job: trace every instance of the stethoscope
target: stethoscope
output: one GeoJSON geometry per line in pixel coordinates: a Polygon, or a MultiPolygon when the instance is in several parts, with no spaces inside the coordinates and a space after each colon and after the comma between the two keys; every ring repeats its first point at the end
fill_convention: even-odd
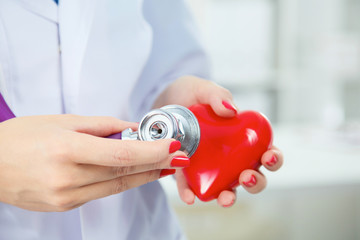
{"type": "MultiPolygon", "coordinates": [[[[168,139],[172,138],[181,142],[181,151],[183,151],[190,157],[195,153],[200,141],[200,128],[196,116],[188,109],[179,105],[168,105],[159,109],[155,109],[146,114],[139,123],[138,131],[134,131],[129,128],[120,133],[114,134],[107,137],[109,138],[125,140],[130,140],[153,141],[161,139],[168,139]]],[[[15,118],[15,116],[3,97],[0,92],[0,122],[15,118]]]]}

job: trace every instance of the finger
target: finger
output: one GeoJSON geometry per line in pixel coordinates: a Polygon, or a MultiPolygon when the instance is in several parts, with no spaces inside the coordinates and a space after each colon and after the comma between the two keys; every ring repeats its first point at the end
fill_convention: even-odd
{"type": "Polygon", "coordinates": [[[229,118],[230,117],[234,117],[238,111],[237,108],[233,102],[233,100],[229,98],[222,98],[218,96],[214,96],[216,97],[211,98],[209,102],[210,102],[210,105],[214,111],[218,116],[229,118]]]}
{"type": "Polygon", "coordinates": [[[182,201],[189,205],[190,205],[194,204],[195,200],[195,195],[187,183],[187,182],[183,173],[181,170],[178,170],[175,175],[177,184],[178,192],[180,197],[182,201]]]}
{"type": "Polygon", "coordinates": [[[66,206],[55,206],[58,204],[49,204],[45,202],[40,202],[42,203],[36,202],[26,202],[19,205],[18,206],[18,207],[28,210],[39,212],[62,212],[66,211],[79,207],[85,203],[83,203],[74,205],[70,204],[66,206]]]}
{"type": "Polygon", "coordinates": [[[122,167],[129,166],[152,164],[153,169],[157,169],[161,166],[172,166],[183,167],[189,165],[189,160],[184,152],[178,151],[181,147],[181,143],[172,139],[164,139],[151,142],[147,141],[121,140],[108,139],[96,137],[84,134],[73,134],[72,138],[70,158],[77,163],[98,165],[107,166],[118,166],[122,167]],[[175,157],[180,158],[176,161],[173,161],[175,157]],[[166,163],[161,163],[162,161],[166,161],[166,163]]]}
{"type": "Polygon", "coordinates": [[[78,203],[84,203],[93,200],[116,194],[120,193],[127,190],[131,189],[156,180],[160,177],[160,170],[155,170],[147,172],[131,175],[126,176],[107,181],[93,184],[89,185],[76,189],[71,193],[70,200],[75,198],[78,203]]]}
{"type": "Polygon", "coordinates": [[[261,161],[262,165],[264,165],[268,170],[273,171],[277,171],[283,164],[283,155],[281,151],[277,148],[273,146],[270,150],[266,151],[262,156],[261,161]]]}
{"type": "Polygon", "coordinates": [[[244,188],[246,190],[250,193],[254,193],[253,194],[261,192],[265,187],[266,187],[267,183],[265,176],[259,172],[254,170],[245,170],[240,174],[239,181],[240,183],[244,188]]]}
{"type": "MultiPolygon", "coordinates": [[[[146,172],[157,169],[162,170],[160,169],[165,169],[171,171],[172,169],[176,169],[181,168],[176,166],[168,166],[168,162],[164,161],[159,164],[158,166],[153,164],[140,165],[121,167],[112,167],[95,165],[83,164],[78,164],[74,167],[70,169],[68,173],[69,175],[69,179],[71,179],[71,187],[78,187],[100,182],[111,180],[122,176],[131,175],[139,173],[146,172]]],[[[164,170],[164,175],[166,172],[164,170]]]]}
{"type": "Polygon", "coordinates": [[[231,191],[227,190],[221,192],[217,199],[217,203],[221,206],[224,207],[230,207],[235,203],[236,199],[236,190],[231,191]]]}
{"type": "Polygon", "coordinates": [[[208,84],[204,85],[200,91],[199,92],[199,97],[200,103],[207,104],[209,104],[217,115],[223,117],[233,117],[238,111],[238,110],[235,104],[234,104],[232,95],[230,91],[212,82],[208,82],[208,84]]]}
{"type": "Polygon", "coordinates": [[[115,133],[119,133],[128,128],[134,129],[134,130],[138,128],[138,123],[129,122],[123,121],[113,117],[107,117],[93,116],[89,117],[81,116],[75,116],[76,120],[74,120],[73,130],[77,132],[90,134],[95,136],[104,137],[111,135],[115,133]]]}
{"type": "Polygon", "coordinates": [[[77,132],[90,134],[96,136],[104,137],[116,133],[118,133],[128,128],[137,129],[138,125],[137,123],[123,121],[113,117],[93,116],[82,116],[70,114],[64,114],[62,115],[53,115],[45,116],[52,121],[50,122],[55,122],[68,129],[77,132]]]}

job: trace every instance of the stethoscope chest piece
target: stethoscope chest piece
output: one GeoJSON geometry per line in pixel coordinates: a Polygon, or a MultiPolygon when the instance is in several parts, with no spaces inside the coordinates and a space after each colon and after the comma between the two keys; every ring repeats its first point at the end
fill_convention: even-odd
{"type": "Polygon", "coordinates": [[[187,108],[177,105],[168,105],[158,109],[152,110],[143,117],[139,125],[138,131],[134,132],[130,129],[128,129],[122,132],[122,140],[132,140],[153,141],[161,139],[168,139],[172,138],[180,141],[182,146],[180,150],[185,152],[190,157],[194,154],[199,144],[200,138],[200,130],[198,122],[194,114],[187,108]]]}

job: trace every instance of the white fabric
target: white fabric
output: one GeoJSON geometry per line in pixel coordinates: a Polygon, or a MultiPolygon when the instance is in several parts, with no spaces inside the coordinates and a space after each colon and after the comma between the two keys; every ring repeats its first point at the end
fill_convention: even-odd
{"type": "MultiPolygon", "coordinates": [[[[58,7],[52,0],[0,0],[0,66],[2,79],[0,87],[16,116],[47,114],[70,113],[85,115],[110,115],[126,120],[137,120],[148,111],[157,95],[172,81],[182,75],[190,74],[204,77],[207,73],[205,57],[195,34],[196,30],[183,0],[96,0],[60,0],[58,7]]],[[[94,240],[99,239],[182,239],[183,236],[162,189],[157,181],[117,195],[90,202],[79,208],[65,213],[44,213],[27,211],[0,202],[0,240],[33,239],[41,240],[74,239],[94,240]]]]}

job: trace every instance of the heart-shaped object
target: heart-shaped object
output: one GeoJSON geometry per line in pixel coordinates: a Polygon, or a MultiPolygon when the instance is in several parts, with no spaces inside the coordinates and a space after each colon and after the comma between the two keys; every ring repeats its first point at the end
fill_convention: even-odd
{"type": "Polygon", "coordinates": [[[182,170],[190,187],[200,200],[205,201],[209,201],[218,197],[223,190],[231,189],[239,185],[238,179],[242,171],[246,169],[251,169],[258,170],[261,164],[260,160],[263,153],[271,147],[273,139],[271,125],[265,116],[260,113],[253,111],[245,111],[238,113],[234,118],[224,118],[217,116],[209,105],[194,105],[189,108],[195,115],[199,123],[201,135],[199,145],[195,153],[190,160],[190,166],[182,170]]]}

